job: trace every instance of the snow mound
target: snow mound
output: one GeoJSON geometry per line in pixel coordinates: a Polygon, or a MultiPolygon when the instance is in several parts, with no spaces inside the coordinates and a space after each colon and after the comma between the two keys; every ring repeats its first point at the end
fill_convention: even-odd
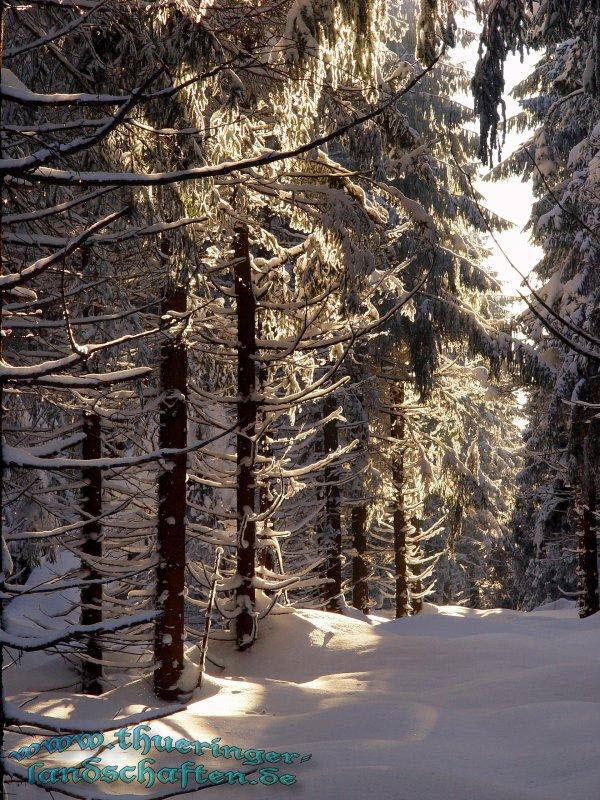
{"type": "Polygon", "coordinates": [[[534,608],[529,614],[552,616],[562,616],[574,618],[578,616],[577,603],[565,598],[561,598],[554,601],[550,601],[534,608]],[[556,613],[560,611],[560,615],[556,613]]]}

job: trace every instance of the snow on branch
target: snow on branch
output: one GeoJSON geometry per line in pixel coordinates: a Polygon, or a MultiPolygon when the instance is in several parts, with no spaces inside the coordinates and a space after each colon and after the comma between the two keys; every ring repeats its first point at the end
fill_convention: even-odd
{"type": "Polygon", "coordinates": [[[231,427],[205,440],[193,442],[186,448],[164,448],[138,456],[128,456],[117,458],[76,459],[62,458],[46,458],[33,455],[30,449],[20,448],[4,445],[2,449],[3,460],[6,465],[30,469],[56,470],[98,468],[103,470],[110,469],[117,469],[144,464],[161,460],[167,460],[172,457],[201,450],[214,442],[231,433],[236,429],[236,424],[231,427]]]}
{"type": "Polygon", "coordinates": [[[159,186],[228,175],[252,167],[264,166],[284,160],[294,158],[337,139],[360,125],[378,117],[394,105],[398,99],[409,92],[435,65],[443,53],[443,49],[439,56],[425,69],[417,75],[400,91],[372,110],[356,117],[332,131],[295,148],[278,151],[269,150],[264,155],[233,161],[226,161],[219,164],[167,172],[148,173],[106,172],[91,172],[72,170],[62,170],[44,167],[33,170],[26,175],[26,179],[33,182],[50,183],[56,185],[77,185],[81,187],[110,185],[115,186],[159,186]]]}
{"type": "Polygon", "coordinates": [[[95,232],[109,225],[126,214],[130,209],[126,207],[99,220],[87,228],[75,237],[63,248],[50,256],[39,259],[29,266],[17,273],[10,273],[0,276],[0,289],[5,291],[21,285],[44,272],[50,267],[81,247],[95,232]]]}
{"type": "Polygon", "coordinates": [[[117,631],[152,621],[160,615],[160,611],[147,611],[108,621],[86,625],[69,625],[61,631],[37,636],[19,636],[0,630],[0,644],[24,652],[33,652],[43,650],[61,643],[72,641],[94,633],[104,633],[117,631]]]}

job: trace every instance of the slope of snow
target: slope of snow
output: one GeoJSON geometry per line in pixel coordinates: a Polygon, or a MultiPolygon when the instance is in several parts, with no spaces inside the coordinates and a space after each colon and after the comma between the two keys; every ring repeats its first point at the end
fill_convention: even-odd
{"type": "MultiPolygon", "coordinates": [[[[478,611],[464,608],[427,606],[419,617],[396,621],[374,616],[369,619],[309,610],[269,618],[263,625],[261,637],[249,652],[237,653],[226,642],[213,643],[213,651],[227,666],[207,677],[185,711],[151,724],[151,734],[204,741],[220,736],[223,744],[313,755],[309,761],[279,770],[297,774],[295,786],[215,786],[186,797],[261,800],[309,800],[567,800],[598,800],[600,789],[600,615],[579,621],[573,603],[560,601],[527,614],[508,610],[478,611]]],[[[116,688],[99,699],[52,689],[35,698],[35,691],[48,685],[50,670],[54,670],[53,686],[75,681],[56,656],[46,658],[46,668],[28,671],[14,702],[28,701],[25,710],[87,722],[135,713],[155,704],[148,684],[141,682],[116,688]]],[[[90,797],[147,796],[151,793],[138,785],[96,784],[88,789],[90,797]]],[[[104,764],[134,764],[141,755],[115,748],[102,755],[104,764]]],[[[48,795],[27,784],[11,791],[20,800],[35,800],[48,795]]],[[[177,765],[190,757],[151,751],[157,765],[177,765]]],[[[238,762],[194,757],[211,769],[240,769],[238,762]]],[[[63,754],[56,763],[75,764],[92,754],[77,752],[63,754]]],[[[12,737],[10,747],[32,740],[12,737]]]]}

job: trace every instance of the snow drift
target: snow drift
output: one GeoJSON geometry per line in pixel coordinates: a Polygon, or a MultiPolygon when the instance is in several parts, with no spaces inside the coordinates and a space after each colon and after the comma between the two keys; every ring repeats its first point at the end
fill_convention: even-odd
{"type": "MultiPolygon", "coordinates": [[[[285,769],[298,775],[295,786],[217,786],[203,790],[202,798],[265,800],[297,799],[492,800],[597,800],[600,774],[597,746],[600,736],[600,616],[577,620],[574,603],[559,601],[527,614],[508,610],[479,611],[457,607],[426,606],[424,614],[400,621],[304,610],[267,619],[260,638],[249,652],[235,653],[227,643],[214,643],[211,651],[227,663],[222,673],[214,669],[185,711],[151,723],[152,734],[207,741],[219,736],[224,744],[312,754],[310,761],[285,769]]],[[[35,670],[9,671],[28,683],[12,687],[13,702],[28,700],[27,710],[80,721],[84,728],[100,718],[138,713],[154,702],[149,688],[140,682],[113,690],[99,699],[50,688],[74,682],[60,658],[34,654],[25,657],[35,670]],[[49,689],[35,699],[35,690],[49,689]]],[[[97,784],[90,791],[90,798],[121,795],[145,797],[143,787],[97,784]]],[[[105,764],[136,764],[138,754],[115,749],[103,754],[105,764]]],[[[37,800],[47,794],[27,785],[9,789],[20,800],[37,800]]],[[[176,753],[152,753],[159,765],[177,765],[185,758],[176,753]]],[[[76,764],[89,755],[71,751],[53,763],[76,764]]],[[[228,769],[234,766],[202,756],[207,769],[228,769]]],[[[31,740],[14,736],[10,748],[31,740]]]]}

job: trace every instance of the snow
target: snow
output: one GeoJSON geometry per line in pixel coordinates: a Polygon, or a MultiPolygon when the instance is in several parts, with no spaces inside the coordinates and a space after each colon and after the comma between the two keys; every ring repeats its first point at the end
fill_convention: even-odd
{"type": "Polygon", "coordinates": [[[388,192],[398,199],[404,210],[408,215],[412,222],[421,227],[425,236],[431,241],[435,241],[437,236],[435,224],[431,215],[425,210],[421,204],[405,195],[398,189],[392,186],[387,186],[388,192]]]}
{"type": "Polygon", "coordinates": [[[4,58],[10,58],[18,55],[46,45],[64,36],[81,25],[83,20],[91,16],[95,10],[102,7],[103,3],[99,3],[82,15],[78,15],[66,25],[60,28],[52,30],[45,35],[36,39],[22,44],[18,46],[6,49],[3,55],[4,58]]]}
{"type": "Polygon", "coordinates": [[[159,615],[159,611],[149,611],[130,615],[98,623],[83,625],[74,625],[66,626],[58,631],[49,633],[45,635],[25,636],[12,635],[0,631],[0,644],[10,647],[18,648],[24,652],[39,650],[52,647],[59,643],[66,641],[71,641],[77,638],[81,638],[88,633],[108,633],[120,630],[127,627],[132,627],[139,624],[152,621],[159,615]]]}
{"type": "MultiPolygon", "coordinates": [[[[207,674],[185,710],[152,724],[150,734],[207,742],[221,736],[221,745],[310,754],[311,759],[285,769],[298,776],[290,797],[323,800],[381,798],[432,800],[597,800],[600,777],[597,744],[600,733],[600,615],[579,621],[573,602],[560,600],[528,613],[497,609],[485,611],[428,605],[420,616],[392,621],[381,615],[335,614],[310,609],[264,619],[255,646],[241,654],[225,642],[212,642],[208,650],[227,665],[216,675],[207,674]]],[[[96,698],[52,688],[70,683],[61,672],[68,670],[57,657],[38,653],[24,655],[30,666],[46,658],[48,670],[8,670],[9,687],[18,673],[27,684],[9,691],[15,704],[28,697],[27,711],[84,720],[136,713],[153,702],[149,686],[139,681],[96,698]],[[34,692],[43,688],[48,689],[37,699],[34,692]]],[[[266,792],[261,786],[222,786],[217,790],[220,799],[282,797],[282,790],[266,792]]],[[[138,754],[114,748],[103,754],[103,764],[135,764],[138,754]]],[[[8,791],[21,800],[41,800],[45,792],[28,785],[8,791]]],[[[54,765],[80,763],[82,755],[76,748],[70,753],[49,757],[54,765]]],[[[186,759],[178,754],[153,752],[157,764],[174,766],[186,759]]],[[[230,769],[229,762],[202,756],[206,769],[230,769]]],[[[10,735],[9,749],[31,743],[31,738],[10,735]]],[[[94,800],[106,796],[98,783],[92,788],[94,800]]],[[[194,645],[187,656],[197,661],[200,653],[194,645]]],[[[123,796],[132,787],[120,786],[123,796]]]]}
{"type": "Polygon", "coordinates": [[[406,61],[400,61],[388,77],[388,81],[398,79],[403,80],[414,77],[415,72],[414,67],[410,62],[406,61]]]}
{"type": "Polygon", "coordinates": [[[20,103],[36,105],[113,105],[120,104],[128,100],[130,96],[118,96],[98,94],[78,93],[56,93],[42,94],[33,92],[10,70],[2,67],[1,74],[1,86],[0,93],[2,97],[20,103]]]}
{"type": "Polygon", "coordinates": [[[4,445],[1,450],[5,464],[24,468],[54,470],[74,468],[79,469],[90,467],[97,467],[101,469],[116,469],[131,466],[135,466],[167,458],[174,455],[200,450],[231,432],[235,426],[219,433],[209,439],[201,441],[192,441],[187,448],[176,449],[172,448],[165,448],[140,456],[129,456],[118,458],[75,459],[52,457],[40,457],[33,452],[35,448],[26,449],[4,445]]]}
{"type": "MultiPolygon", "coordinates": [[[[136,239],[142,236],[151,236],[206,221],[206,217],[181,218],[172,222],[161,222],[143,226],[132,227],[106,234],[98,234],[87,237],[87,241],[96,244],[112,244],[132,239],[136,239]]],[[[4,240],[8,243],[26,246],[55,247],[66,247],[72,241],[66,237],[55,236],[19,231],[15,233],[5,233],[4,240]]],[[[181,317],[185,318],[190,315],[186,312],[178,314],[171,312],[162,319],[170,317],[181,317]]],[[[0,163],[0,174],[4,167],[12,159],[2,159],[0,163]]],[[[16,168],[16,158],[11,168],[16,168]]]]}

